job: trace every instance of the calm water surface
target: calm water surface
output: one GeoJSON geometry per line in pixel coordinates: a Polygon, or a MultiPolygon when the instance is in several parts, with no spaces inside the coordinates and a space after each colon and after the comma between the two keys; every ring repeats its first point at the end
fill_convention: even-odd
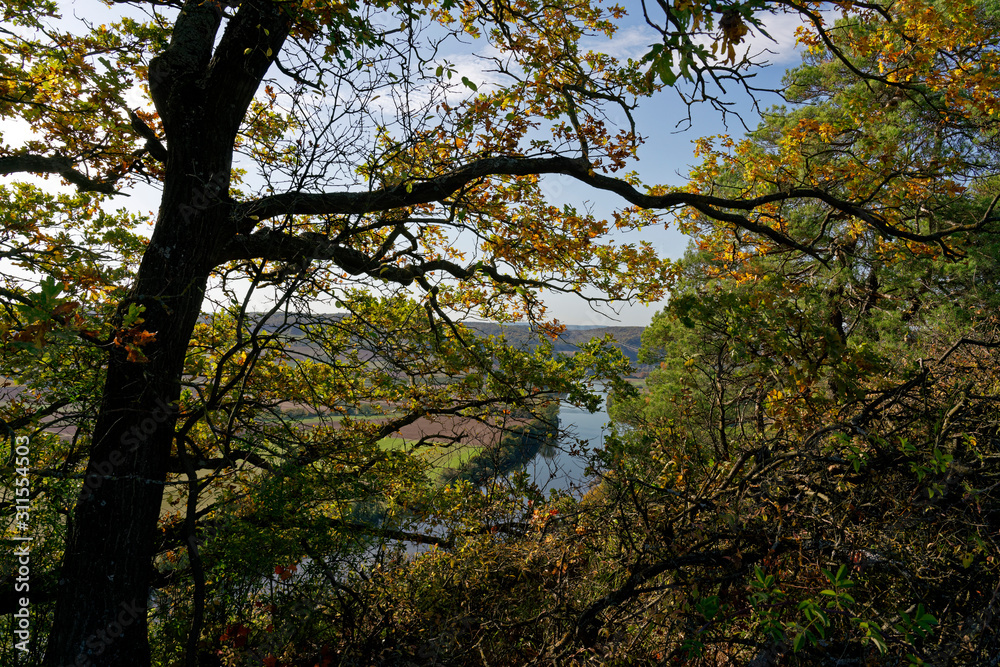
{"type": "Polygon", "coordinates": [[[560,406],[559,416],[561,436],[556,447],[543,448],[535,458],[525,466],[533,479],[544,492],[551,490],[570,491],[580,497],[588,490],[593,480],[588,478],[585,473],[587,462],[580,450],[582,446],[592,451],[602,446],[608,418],[605,401],[597,412],[592,413],[564,402],[560,406]]]}

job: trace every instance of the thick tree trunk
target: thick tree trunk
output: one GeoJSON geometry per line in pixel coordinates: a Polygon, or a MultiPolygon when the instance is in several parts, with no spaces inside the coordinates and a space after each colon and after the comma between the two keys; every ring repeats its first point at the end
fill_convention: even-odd
{"type": "Polygon", "coordinates": [[[216,39],[224,14],[219,0],[187,0],[174,25],[170,45],[150,63],[149,91],[164,124],[167,146],[163,196],[156,225],[129,298],[119,305],[116,323],[119,327],[133,305],[143,306],[141,329],[156,334],[155,340],[142,349],[149,361],[130,360],[125,348],[111,350],[102,404],[96,422],[84,486],[72,517],[60,579],[54,623],[45,658],[47,665],[98,665],[112,667],[144,667],[150,664],[147,617],[156,531],[177,416],[176,407],[188,344],[199,315],[209,274],[219,260],[221,248],[236,232],[228,193],[236,135],[257,87],[288,35],[294,6],[267,0],[243,0],[220,39],[216,39]]]}
{"type": "MultiPolygon", "coordinates": [[[[168,460],[171,453],[183,365],[188,343],[199,315],[213,256],[226,236],[230,206],[226,199],[230,171],[229,151],[224,148],[212,160],[203,149],[188,158],[172,152],[158,223],[129,298],[119,306],[118,318],[123,318],[133,304],[143,306],[141,329],[157,334],[154,341],[142,349],[149,361],[129,360],[126,349],[118,348],[111,352],[101,411],[97,419],[86,477],[73,517],[61,574],[55,619],[46,658],[49,665],[87,664],[132,667],[150,664],[147,634],[147,611],[154,544],[168,460]]],[[[191,142],[203,148],[205,142],[191,142]]]]}

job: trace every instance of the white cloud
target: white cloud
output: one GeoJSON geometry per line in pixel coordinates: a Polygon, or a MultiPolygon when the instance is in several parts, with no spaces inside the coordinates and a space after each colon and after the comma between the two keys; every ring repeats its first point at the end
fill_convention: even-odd
{"type": "Polygon", "coordinates": [[[765,50],[769,51],[767,60],[774,64],[786,64],[798,62],[801,56],[801,47],[796,46],[795,30],[804,24],[802,17],[797,13],[782,13],[765,16],[762,21],[764,30],[769,34],[771,40],[756,30],[751,30],[751,34],[744,40],[744,49],[748,48],[751,55],[759,53],[765,50]]]}
{"type": "Polygon", "coordinates": [[[645,25],[623,27],[611,39],[596,37],[590,37],[581,41],[580,46],[583,50],[588,50],[607,54],[624,62],[629,59],[638,60],[649,51],[651,45],[658,41],[662,38],[649,27],[645,25]]]}
{"type": "Polygon", "coordinates": [[[29,141],[41,139],[41,136],[34,132],[27,121],[18,117],[4,119],[0,126],[0,136],[8,147],[13,149],[22,148],[29,141]]]}

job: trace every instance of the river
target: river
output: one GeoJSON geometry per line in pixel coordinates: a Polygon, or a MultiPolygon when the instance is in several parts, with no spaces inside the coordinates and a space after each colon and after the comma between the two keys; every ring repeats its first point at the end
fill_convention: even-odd
{"type": "Polygon", "coordinates": [[[587,461],[580,450],[582,446],[590,450],[599,449],[602,445],[608,419],[605,400],[598,411],[594,413],[561,401],[559,414],[560,426],[560,436],[557,447],[543,447],[535,458],[527,464],[526,469],[545,494],[550,490],[569,491],[579,498],[588,490],[592,480],[588,478],[585,472],[587,461]]]}

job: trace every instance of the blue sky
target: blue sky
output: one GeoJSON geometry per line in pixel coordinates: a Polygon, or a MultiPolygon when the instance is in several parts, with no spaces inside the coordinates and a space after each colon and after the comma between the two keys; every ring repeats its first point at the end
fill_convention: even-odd
{"type": "MultiPolygon", "coordinates": [[[[692,108],[690,125],[685,121],[688,111],[673,90],[668,90],[654,98],[644,100],[635,114],[638,130],[646,139],[639,152],[639,161],[629,167],[636,169],[644,183],[679,185],[694,162],[693,141],[699,137],[723,133],[739,136],[745,131],[738,118],[730,115],[726,126],[720,113],[706,104],[692,108]]],[[[776,41],[770,41],[759,35],[750,34],[744,48],[757,55],[764,49],[772,51],[756,60],[769,60],[774,65],[756,71],[755,85],[762,88],[777,87],[786,68],[798,63],[799,57],[794,48],[794,31],[799,22],[797,16],[773,15],[765,19],[766,28],[776,41]]],[[[546,296],[549,315],[567,324],[646,325],[662,304],[606,306],[599,312],[592,311],[585,301],[572,295],[546,296]]],[[[559,206],[567,204],[606,218],[621,203],[613,195],[592,191],[570,178],[547,177],[542,184],[552,203],[559,206]]],[[[632,18],[612,41],[592,39],[581,46],[607,52],[622,58],[640,58],[657,39],[657,34],[639,19],[632,18]]],[[[639,233],[619,235],[618,242],[650,241],[661,255],[676,259],[684,253],[689,239],[674,229],[648,228],[639,233]]],[[[481,61],[474,56],[475,49],[482,51],[482,44],[469,44],[466,52],[454,52],[446,57],[456,66],[458,76],[465,75],[483,85],[490,85],[490,75],[482,71],[481,61]]],[[[117,6],[111,10],[93,0],[77,0],[66,7],[66,18],[83,15],[99,22],[114,20],[122,6],[117,6]]],[[[157,210],[158,191],[145,187],[132,191],[126,201],[117,197],[109,204],[113,209],[122,206],[143,213],[157,210]]],[[[751,128],[760,120],[748,96],[734,87],[721,96],[734,103],[732,109],[751,128]]],[[[6,120],[0,127],[8,143],[27,136],[26,127],[6,120]]],[[[777,96],[759,96],[762,109],[779,102],[777,96]]],[[[57,181],[33,179],[55,188],[57,181]]],[[[146,103],[138,93],[134,98],[137,105],[146,103]]]]}
{"type": "MultiPolygon", "coordinates": [[[[722,134],[740,137],[746,132],[736,113],[752,130],[760,120],[750,97],[741,89],[730,85],[721,97],[733,103],[732,114],[724,121],[722,114],[706,103],[692,108],[688,124],[688,110],[673,90],[667,90],[654,98],[643,101],[635,115],[638,130],[647,139],[639,150],[639,159],[633,166],[645,184],[682,185],[695,160],[693,153],[694,141],[699,137],[722,134]]],[[[765,18],[766,29],[775,41],[751,33],[744,47],[753,55],[768,49],[759,59],[768,61],[772,65],[754,70],[753,85],[758,88],[778,88],[787,69],[800,63],[800,53],[795,49],[794,32],[800,22],[797,16],[778,15],[765,18]]],[[[583,300],[567,295],[555,295],[546,299],[551,315],[566,324],[588,324],[646,326],[663,304],[622,304],[616,307],[604,306],[599,313],[592,311],[583,300]]],[[[558,179],[558,194],[552,197],[553,203],[573,205],[580,209],[590,206],[596,215],[608,216],[621,203],[612,195],[597,193],[568,178],[558,179]]],[[[680,258],[686,250],[689,238],[673,228],[645,228],[641,233],[621,234],[622,242],[650,241],[661,256],[680,258]]],[[[656,34],[641,24],[622,31],[607,48],[617,51],[616,55],[640,57],[655,40],[656,34]]],[[[777,95],[759,94],[759,109],[764,110],[783,101],[777,95]]]]}

